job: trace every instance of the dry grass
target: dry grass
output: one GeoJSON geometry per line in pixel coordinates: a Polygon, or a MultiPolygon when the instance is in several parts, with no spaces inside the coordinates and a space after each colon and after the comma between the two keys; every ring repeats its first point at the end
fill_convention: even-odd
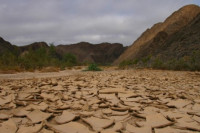
{"type": "Polygon", "coordinates": [[[46,67],[44,68],[40,69],[42,70],[38,70],[43,73],[48,72],[59,72],[60,70],[60,68],[56,67],[46,67]]]}

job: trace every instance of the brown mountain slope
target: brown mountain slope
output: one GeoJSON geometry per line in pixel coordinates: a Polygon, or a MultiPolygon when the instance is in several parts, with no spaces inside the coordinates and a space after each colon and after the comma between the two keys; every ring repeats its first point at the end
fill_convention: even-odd
{"type": "Polygon", "coordinates": [[[193,56],[193,52],[196,51],[200,50],[200,12],[195,19],[190,23],[177,32],[169,36],[164,32],[157,34],[152,43],[146,44],[149,47],[143,47],[140,53],[140,56],[142,57],[149,56],[146,54],[150,54],[154,57],[158,57],[164,60],[179,59],[183,57],[185,57],[185,58],[193,56]]]}
{"type": "Polygon", "coordinates": [[[123,53],[125,49],[122,44],[114,43],[115,44],[106,43],[96,44],[92,44],[85,42],[80,42],[80,43],[69,45],[58,45],[56,48],[57,53],[61,54],[62,55],[66,53],[71,53],[77,56],[79,62],[93,62],[97,63],[106,64],[113,63],[113,61],[117,59],[121,54],[122,53],[123,53]]]}
{"type": "MultiPolygon", "coordinates": [[[[175,12],[162,23],[158,23],[154,25],[151,29],[147,29],[129,48],[114,62],[114,64],[118,64],[124,60],[130,60],[134,59],[139,58],[141,57],[144,49],[149,49],[152,47],[149,47],[151,43],[155,43],[155,41],[158,45],[162,45],[159,43],[161,43],[166,40],[168,36],[170,36],[180,30],[185,26],[189,24],[200,12],[200,7],[196,5],[189,5],[182,7],[182,8],[175,12]]],[[[144,52],[146,52],[148,52],[145,54],[150,54],[148,51],[148,50],[144,52]]],[[[158,50],[159,52],[159,47],[158,50]]]]}
{"type": "Polygon", "coordinates": [[[22,46],[19,47],[22,53],[23,52],[30,50],[28,49],[36,50],[40,48],[48,48],[49,47],[47,43],[45,42],[36,42],[28,45],[22,46]]]}
{"type": "Polygon", "coordinates": [[[15,53],[18,52],[18,47],[14,45],[13,45],[9,42],[4,40],[4,39],[0,37],[0,55],[5,54],[9,52],[15,53]]]}
{"type": "MultiPolygon", "coordinates": [[[[77,58],[79,63],[80,62],[82,63],[87,62],[92,62],[102,64],[111,64],[115,60],[123,53],[126,48],[122,44],[116,43],[111,44],[111,43],[92,44],[85,42],[80,42],[80,43],[68,45],[60,45],[56,46],[55,45],[56,55],[60,60],[65,54],[70,53],[74,54],[77,58]]],[[[6,41],[2,38],[0,36],[0,55],[4,55],[9,52],[14,53],[14,55],[22,55],[30,50],[30,49],[34,51],[40,49],[38,48],[42,48],[49,49],[50,48],[46,42],[36,42],[28,45],[22,46],[16,46],[6,41]]]]}

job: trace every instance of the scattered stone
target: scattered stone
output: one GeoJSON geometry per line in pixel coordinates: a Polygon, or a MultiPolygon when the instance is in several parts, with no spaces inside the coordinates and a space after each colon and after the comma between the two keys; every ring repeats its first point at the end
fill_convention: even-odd
{"type": "MultiPolygon", "coordinates": [[[[130,115],[128,114],[127,115],[123,115],[123,116],[109,116],[109,117],[107,117],[108,119],[114,120],[115,122],[124,122],[130,118],[130,115]]],[[[106,118],[106,117],[105,117],[106,118]]]]}
{"type": "Polygon", "coordinates": [[[173,101],[175,100],[170,101],[167,105],[170,107],[182,108],[191,103],[191,102],[186,100],[180,99],[177,100],[173,101]]]}
{"type": "Polygon", "coordinates": [[[106,128],[112,125],[114,121],[113,120],[103,119],[98,118],[94,117],[89,117],[91,118],[82,118],[83,120],[84,121],[90,125],[95,131],[101,131],[101,130],[106,128]]]}
{"type": "Polygon", "coordinates": [[[53,131],[45,129],[44,127],[40,132],[41,133],[55,133],[53,131]]]}
{"type": "MultiPolygon", "coordinates": [[[[42,78],[21,79],[17,80],[13,79],[2,79],[0,74],[0,132],[12,133],[27,132],[51,133],[58,132],[67,132],[74,133],[81,132],[89,133],[94,131],[101,133],[114,133],[118,132],[129,133],[141,133],[152,132],[159,133],[172,132],[189,133],[200,132],[200,97],[199,92],[200,82],[200,77],[192,77],[193,72],[179,72],[151,70],[130,70],[120,71],[103,71],[98,73],[80,72],[73,71],[73,75],[54,78],[50,77],[46,79],[44,74],[42,78]]],[[[71,69],[66,73],[71,72],[71,69]]]]}
{"type": "Polygon", "coordinates": [[[169,126],[173,124],[173,122],[168,121],[162,114],[158,113],[157,114],[147,115],[146,118],[147,125],[153,128],[159,128],[169,126]]]}
{"type": "Polygon", "coordinates": [[[79,115],[84,117],[88,117],[94,115],[94,112],[92,112],[82,111],[84,112],[80,112],[79,115]]]}
{"type": "Polygon", "coordinates": [[[198,122],[199,124],[200,122],[200,117],[196,116],[193,116],[192,119],[198,122]]]}
{"type": "Polygon", "coordinates": [[[40,124],[35,124],[34,126],[30,126],[22,125],[20,126],[18,132],[16,133],[36,133],[40,131],[42,129],[43,125],[42,123],[40,124]]]}
{"type": "Polygon", "coordinates": [[[105,114],[112,114],[112,110],[109,108],[107,109],[102,109],[102,113],[105,114]]]}
{"type": "Polygon", "coordinates": [[[31,112],[32,113],[27,114],[27,117],[34,123],[38,123],[43,121],[49,118],[52,114],[48,113],[41,112],[40,110],[35,110],[31,112]]]}
{"type": "Polygon", "coordinates": [[[122,128],[124,128],[122,123],[120,122],[116,122],[113,128],[111,128],[115,131],[119,131],[124,129],[122,128]]]}
{"type": "MultiPolygon", "coordinates": [[[[153,129],[155,130],[155,133],[190,133],[190,131],[182,130],[176,129],[169,127],[165,127],[167,128],[157,128],[153,129]]],[[[192,132],[191,131],[191,133],[192,133],[192,132]]]]}
{"type": "Polygon", "coordinates": [[[65,133],[93,133],[92,131],[88,131],[90,130],[85,126],[82,124],[75,122],[70,122],[70,123],[59,125],[54,125],[47,123],[46,124],[48,127],[56,132],[65,133]]]}
{"type": "Polygon", "coordinates": [[[2,98],[0,98],[0,106],[2,106],[6,104],[11,102],[12,100],[12,96],[10,95],[7,96],[2,98]]]}
{"type": "Polygon", "coordinates": [[[100,95],[101,94],[105,94],[118,93],[126,93],[125,88],[119,88],[121,89],[115,88],[110,88],[112,89],[107,89],[99,90],[100,95]]]}
{"type": "Polygon", "coordinates": [[[55,117],[55,121],[59,124],[63,124],[69,122],[73,120],[77,117],[76,115],[68,111],[63,111],[62,115],[60,116],[55,117]]]}
{"type": "Polygon", "coordinates": [[[127,131],[131,133],[152,133],[151,127],[148,126],[140,128],[134,126],[129,124],[130,123],[127,123],[126,128],[127,131]]]}
{"type": "Polygon", "coordinates": [[[26,110],[31,110],[29,111],[34,110],[38,110],[45,111],[48,107],[48,106],[45,102],[41,102],[41,103],[37,105],[33,104],[28,105],[26,108],[26,110]]]}
{"type": "Polygon", "coordinates": [[[23,108],[16,108],[18,109],[14,109],[12,112],[14,116],[19,117],[24,117],[29,113],[31,112],[27,111],[23,108]]]}
{"type": "Polygon", "coordinates": [[[11,119],[9,119],[9,120],[2,123],[0,123],[0,133],[15,133],[17,130],[18,129],[15,122],[11,119]]]}
{"type": "Polygon", "coordinates": [[[0,113],[0,120],[6,120],[10,118],[10,116],[6,114],[2,113],[0,113]]]}

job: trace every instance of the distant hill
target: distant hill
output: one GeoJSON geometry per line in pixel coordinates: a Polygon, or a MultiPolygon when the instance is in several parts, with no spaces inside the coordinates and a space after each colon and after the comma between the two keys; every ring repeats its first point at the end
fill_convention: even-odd
{"type": "Polygon", "coordinates": [[[80,43],[68,45],[58,45],[56,48],[57,53],[61,54],[62,55],[66,53],[71,53],[77,56],[79,62],[93,62],[103,64],[108,64],[113,63],[113,61],[117,59],[124,51],[126,49],[122,44],[116,43],[113,44],[109,43],[93,44],[86,42],[80,42],[80,43]]]}
{"type": "Polygon", "coordinates": [[[10,42],[6,41],[1,37],[0,38],[0,55],[6,54],[8,52],[16,53],[16,55],[19,51],[19,48],[16,46],[11,44],[10,42]]]}
{"type": "Polygon", "coordinates": [[[170,16],[162,23],[158,23],[149,29],[148,29],[122,54],[120,56],[114,63],[114,64],[118,64],[125,60],[133,60],[145,58],[147,56],[151,56],[154,58],[158,57],[162,60],[166,59],[181,58],[185,56],[191,56],[191,55],[195,49],[196,50],[200,49],[200,19],[199,15],[200,11],[200,7],[196,5],[187,5],[175,12],[170,16]]]}
{"type": "MultiPolygon", "coordinates": [[[[93,44],[86,42],[79,42],[81,43],[66,45],[61,45],[55,46],[56,54],[58,56],[61,58],[63,56],[68,53],[70,53],[76,56],[78,61],[78,62],[85,63],[83,62],[89,63],[108,64],[112,64],[114,60],[115,60],[123,53],[126,48],[121,44],[117,43],[112,44],[110,43],[93,44]]],[[[0,54],[4,54],[8,52],[14,53],[13,52],[18,53],[18,55],[23,54],[31,50],[35,51],[41,48],[48,49],[51,47],[45,42],[36,42],[28,45],[22,46],[16,46],[6,41],[2,38],[0,38],[0,54]]]]}
{"type": "Polygon", "coordinates": [[[19,46],[19,47],[21,51],[22,52],[23,52],[27,51],[31,49],[32,50],[36,50],[40,48],[48,48],[49,47],[47,43],[45,42],[37,42],[27,45],[23,46],[19,46]]]}

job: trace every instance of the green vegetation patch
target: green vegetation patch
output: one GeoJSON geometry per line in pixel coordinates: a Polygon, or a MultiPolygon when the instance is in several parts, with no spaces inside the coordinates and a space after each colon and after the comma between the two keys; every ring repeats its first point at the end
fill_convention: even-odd
{"type": "Polygon", "coordinates": [[[137,67],[144,68],[162,69],[167,70],[179,70],[196,71],[200,71],[200,50],[196,50],[189,56],[184,56],[179,58],[165,59],[164,59],[160,57],[153,57],[150,55],[146,57],[140,58],[142,59],[131,60],[127,60],[123,61],[119,64],[119,68],[121,69],[130,68],[139,68],[137,67]]]}
{"type": "Polygon", "coordinates": [[[102,71],[102,69],[98,67],[98,65],[94,63],[92,63],[92,65],[91,63],[85,71],[102,71]]]}

